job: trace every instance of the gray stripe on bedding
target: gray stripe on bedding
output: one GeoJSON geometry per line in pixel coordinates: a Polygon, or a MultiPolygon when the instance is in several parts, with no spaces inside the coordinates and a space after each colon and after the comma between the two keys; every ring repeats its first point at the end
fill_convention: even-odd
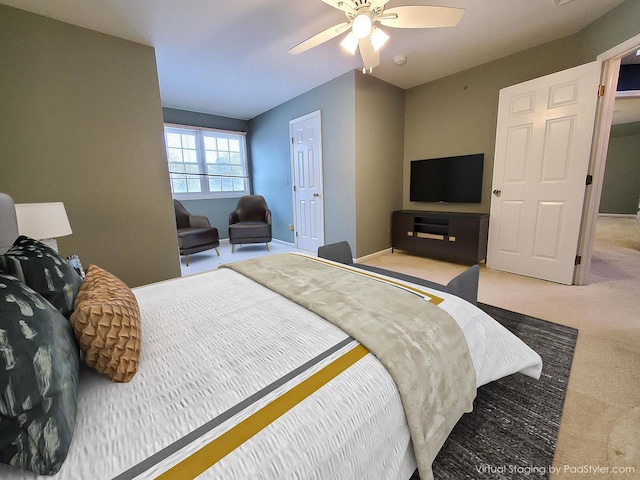
{"type": "Polygon", "coordinates": [[[355,340],[349,336],[343,340],[287,374],[237,404],[198,428],[156,453],[141,462],[128,470],[113,478],[113,480],[129,480],[133,479],[180,450],[229,419],[258,401],[270,393],[288,382],[355,340]]]}

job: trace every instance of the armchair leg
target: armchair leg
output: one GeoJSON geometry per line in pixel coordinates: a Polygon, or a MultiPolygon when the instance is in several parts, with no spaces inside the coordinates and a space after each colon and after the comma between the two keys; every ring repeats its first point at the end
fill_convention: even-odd
{"type": "Polygon", "coordinates": [[[220,252],[218,247],[215,247],[215,250],[218,256],[220,256],[220,252]]]}
{"type": "Polygon", "coordinates": [[[186,266],[189,266],[189,259],[188,255],[185,255],[185,258],[186,266]]]}
{"type": "Polygon", "coordinates": [[[266,243],[267,251],[270,251],[270,244],[268,242],[266,243]]]}
{"type": "Polygon", "coordinates": [[[233,254],[235,250],[235,244],[231,244],[231,249],[233,254]]]}

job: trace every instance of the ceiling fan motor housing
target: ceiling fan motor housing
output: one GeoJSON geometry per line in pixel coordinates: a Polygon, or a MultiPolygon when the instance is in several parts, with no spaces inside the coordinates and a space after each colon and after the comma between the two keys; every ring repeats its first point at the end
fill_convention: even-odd
{"type": "MultiPolygon", "coordinates": [[[[346,0],[353,10],[345,10],[345,14],[348,20],[351,22],[355,19],[355,17],[364,12],[370,13],[372,19],[376,16],[381,15],[384,9],[384,5],[379,6],[374,5],[372,9],[372,3],[378,3],[376,2],[372,2],[369,0],[346,0]]],[[[344,2],[340,2],[341,6],[345,4],[344,2]]]]}

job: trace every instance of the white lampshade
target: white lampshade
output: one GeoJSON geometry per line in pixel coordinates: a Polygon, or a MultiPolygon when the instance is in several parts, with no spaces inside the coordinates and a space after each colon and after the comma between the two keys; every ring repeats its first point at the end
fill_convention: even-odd
{"type": "Polygon", "coordinates": [[[384,31],[377,27],[374,27],[371,33],[371,41],[373,48],[376,52],[385,44],[389,37],[384,31]]]}
{"type": "Polygon", "coordinates": [[[353,55],[358,47],[359,41],[357,37],[352,33],[354,32],[350,32],[341,42],[341,46],[348,52],[353,55]]]}
{"type": "Polygon", "coordinates": [[[27,236],[36,240],[51,239],[72,234],[72,231],[63,202],[54,202],[52,203],[40,203],[18,204],[15,205],[19,234],[27,236]]]}

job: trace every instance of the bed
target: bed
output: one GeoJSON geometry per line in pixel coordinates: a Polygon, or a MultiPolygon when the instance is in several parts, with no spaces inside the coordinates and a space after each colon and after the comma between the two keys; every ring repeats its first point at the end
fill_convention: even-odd
{"type": "MultiPolygon", "coordinates": [[[[409,479],[418,466],[422,480],[432,478],[430,464],[458,419],[471,408],[476,387],[516,372],[538,378],[542,363],[538,355],[480,309],[454,296],[330,261],[294,254],[234,263],[211,272],[135,288],[132,292],[139,308],[142,349],[134,374],[124,382],[115,382],[87,365],[85,352],[78,362],[76,413],[65,460],[59,462],[57,478],[72,479],[204,478],[221,479],[354,479],[409,479]]],[[[0,464],[0,477],[11,480],[39,478],[34,472],[0,464]]],[[[2,231],[11,215],[0,212],[2,231]]],[[[0,375],[2,371],[2,336],[0,331],[0,375]]],[[[3,421],[10,415],[0,410],[3,421]]]]}

